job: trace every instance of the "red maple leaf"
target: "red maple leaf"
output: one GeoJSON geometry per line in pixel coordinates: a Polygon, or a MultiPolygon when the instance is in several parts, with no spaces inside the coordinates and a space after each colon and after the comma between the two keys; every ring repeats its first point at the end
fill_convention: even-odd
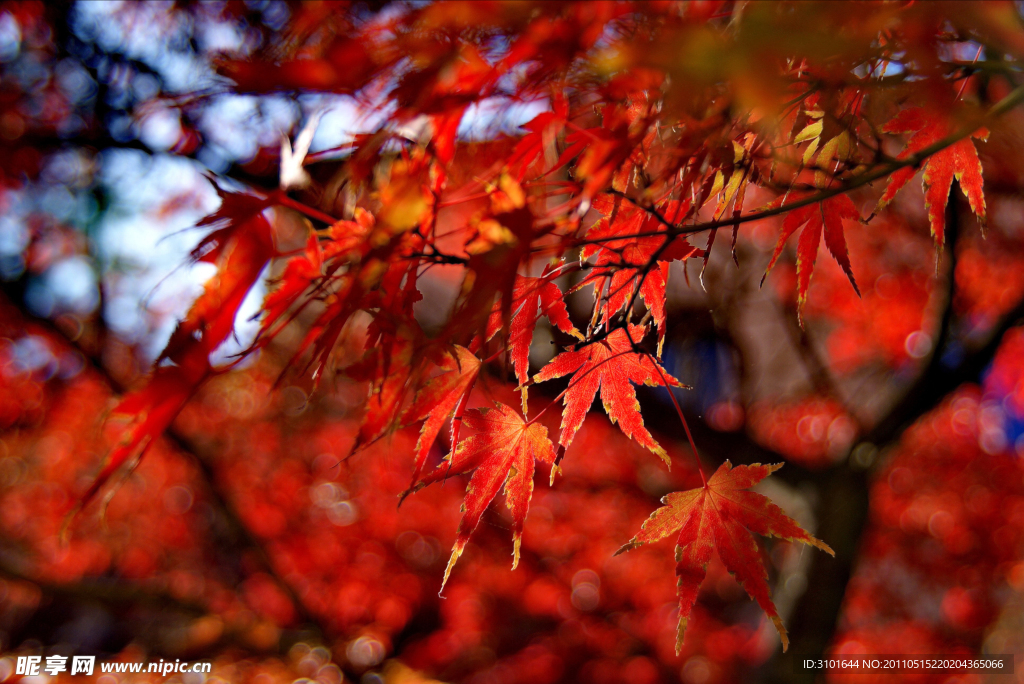
{"type": "Polygon", "coordinates": [[[418,384],[421,375],[425,370],[419,360],[418,343],[411,330],[404,328],[388,335],[382,335],[379,343],[367,351],[363,358],[345,369],[345,374],[353,380],[369,382],[369,395],[364,403],[366,408],[352,452],[367,446],[399,427],[400,407],[418,384]]]}
{"type": "MultiPolygon", "coordinates": [[[[604,310],[606,322],[630,303],[637,288],[652,315],[658,329],[659,353],[664,338],[666,317],[665,308],[667,280],[671,261],[702,255],[702,251],[693,247],[682,237],[677,237],[665,248],[667,236],[652,234],[666,229],[657,218],[648,212],[621,198],[605,194],[594,199],[593,208],[605,216],[596,222],[587,235],[587,240],[602,240],[601,244],[588,244],[581,251],[581,259],[594,258],[594,269],[576,288],[593,283],[596,296],[608,283],[608,292],[604,310]],[[659,251],[656,264],[647,266],[659,251]],[[637,236],[643,232],[651,235],[637,236]]],[[[688,213],[689,206],[687,202],[671,201],[658,212],[671,221],[679,220],[688,213]]]]}
{"type": "Polygon", "coordinates": [[[855,291],[860,295],[852,271],[845,239],[843,225],[843,220],[860,220],[860,214],[853,202],[843,193],[821,202],[794,209],[785,218],[779,238],[765,273],[765,277],[775,264],[789,237],[801,226],[805,226],[798,241],[797,255],[798,317],[803,326],[801,311],[806,301],[807,292],[823,231],[826,247],[846,273],[855,291]]]}
{"type": "Polygon", "coordinates": [[[748,489],[783,466],[757,464],[733,467],[726,460],[703,487],[669,494],[661,500],[665,505],[655,511],[642,526],[641,531],[616,554],[662,539],[679,529],[676,550],[678,589],[680,607],[676,651],[680,653],[685,629],[714,548],[728,569],[771,619],[780,635],[784,652],[788,647],[788,636],[769,594],[767,575],[753,533],[796,541],[817,547],[834,556],[831,548],[805,531],[766,497],[748,489]]]}
{"type": "Polygon", "coordinates": [[[677,387],[687,387],[659,367],[650,354],[634,352],[633,341],[639,342],[644,336],[644,329],[640,326],[629,325],[629,334],[622,328],[614,330],[604,339],[575,350],[561,353],[534,377],[534,382],[541,382],[574,373],[564,397],[565,408],[561,423],[560,444],[567,449],[589,411],[595,395],[600,387],[602,402],[610,420],[618,424],[623,433],[647,448],[668,463],[668,454],[654,439],[644,426],[635,391],[630,383],[664,387],[666,381],[677,387]]]}
{"type": "MultiPolygon", "coordinates": [[[[552,111],[542,112],[521,127],[528,131],[520,140],[506,164],[520,182],[524,179],[528,169],[543,157],[545,149],[555,150],[555,141],[566,125],[568,114],[568,104],[564,97],[556,96],[552,103],[552,111]]],[[[544,173],[549,173],[559,167],[548,168],[545,164],[544,173]]],[[[564,158],[559,161],[562,166],[570,160],[564,158]]]]}
{"type": "Polygon", "coordinates": [[[496,409],[483,408],[467,412],[464,421],[468,427],[478,432],[459,443],[457,449],[435,470],[419,480],[411,491],[416,491],[432,483],[442,481],[449,476],[474,471],[467,488],[463,515],[458,528],[457,537],[442,583],[442,591],[451,571],[487,507],[504,483],[506,503],[512,515],[514,548],[513,570],[517,566],[523,529],[533,490],[533,475],[536,461],[553,464],[555,453],[546,428],[539,423],[527,422],[511,407],[495,402],[496,409]]]}
{"type": "MultiPolygon", "coordinates": [[[[508,345],[516,377],[521,385],[525,384],[529,378],[529,350],[532,342],[537,321],[541,315],[547,316],[550,322],[560,330],[581,340],[582,336],[571,322],[561,291],[555,283],[544,278],[517,276],[512,296],[511,309],[513,313],[509,328],[508,345]]],[[[500,331],[502,326],[501,305],[496,304],[487,323],[485,338],[489,340],[500,331]]]]}
{"type": "Polygon", "coordinates": [[[107,454],[102,468],[79,502],[76,510],[85,506],[124,464],[138,462],[152,443],[169,427],[184,405],[206,379],[215,372],[208,357],[232,334],[236,315],[244,300],[275,253],[272,227],[261,212],[265,204],[254,196],[221,192],[223,204],[217,212],[199,222],[199,226],[229,221],[202,241],[194,253],[196,260],[210,261],[218,266],[218,272],[208,280],[201,295],[195,300],[184,319],[179,321],[160,357],[169,360],[172,364],[157,368],[146,386],[127,394],[111,412],[115,415],[128,417],[130,421],[116,447],[107,454]]]}
{"type": "Polygon", "coordinates": [[[260,198],[242,193],[226,192],[216,188],[222,199],[222,205],[217,211],[198,222],[197,226],[216,225],[220,226],[203,239],[191,254],[192,260],[216,264],[218,272],[205,283],[203,293],[195,301],[184,318],[179,321],[158,361],[168,358],[177,363],[190,354],[208,354],[228,338],[234,329],[235,317],[249,291],[258,280],[265,266],[276,254],[271,225],[262,213],[268,204],[260,198]]]}
{"type": "Polygon", "coordinates": [[[198,221],[196,227],[213,226],[214,230],[204,237],[190,253],[190,259],[194,262],[204,262],[216,264],[224,250],[228,248],[232,239],[238,232],[247,230],[247,222],[261,213],[270,206],[270,201],[266,198],[242,192],[236,192],[225,190],[218,185],[215,179],[208,177],[220,199],[221,203],[217,210],[198,221]]]}
{"type": "MultiPolygon", "coordinates": [[[[938,247],[944,245],[945,219],[944,215],[953,179],[957,180],[973,211],[983,224],[986,217],[986,206],[983,191],[982,167],[975,146],[970,137],[986,139],[989,132],[984,128],[980,128],[974,133],[931,155],[924,164],[923,183],[926,207],[932,235],[938,247]]],[[[949,120],[917,107],[903,110],[881,128],[886,133],[913,133],[905,148],[896,158],[903,159],[942,140],[954,132],[949,120]]],[[[916,167],[898,169],[890,175],[888,184],[878,204],[879,210],[890,203],[916,172],[916,167]]]]}
{"type": "Polygon", "coordinates": [[[277,322],[282,319],[287,311],[303,294],[307,292],[322,275],[323,263],[323,255],[316,233],[310,233],[304,252],[289,259],[280,277],[276,279],[276,287],[268,292],[263,303],[262,331],[270,331],[277,322]]]}
{"type": "Polygon", "coordinates": [[[442,364],[444,372],[428,381],[417,393],[412,404],[405,412],[405,422],[424,420],[416,447],[414,462],[413,484],[417,481],[422,473],[430,448],[446,420],[453,418],[451,437],[452,451],[458,442],[462,414],[479,373],[481,362],[475,355],[464,347],[456,346],[454,354],[445,358],[442,364]]]}

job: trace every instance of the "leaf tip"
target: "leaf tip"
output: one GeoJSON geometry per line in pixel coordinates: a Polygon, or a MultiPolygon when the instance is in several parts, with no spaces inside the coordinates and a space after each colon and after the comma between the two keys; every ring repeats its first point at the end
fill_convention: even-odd
{"type": "Polygon", "coordinates": [[[396,508],[400,508],[405,499],[412,493],[414,489],[410,488],[399,494],[399,501],[396,508]]]}
{"type": "Polygon", "coordinates": [[[446,568],[438,596],[443,598],[443,591],[450,576],[451,571],[464,550],[466,542],[465,540],[460,539],[456,541],[453,547],[452,553],[446,568]]]}
{"type": "Polygon", "coordinates": [[[517,568],[520,558],[521,538],[521,534],[518,533],[514,535],[513,542],[514,542],[512,570],[515,570],[517,568]]]}
{"type": "Polygon", "coordinates": [[[675,648],[675,652],[677,656],[681,655],[684,635],[688,620],[687,618],[681,616],[677,628],[677,634],[675,648]]]}
{"type": "Polygon", "coordinates": [[[552,464],[550,472],[549,486],[553,487],[555,480],[556,476],[561,474],[562,470],[560,466],[556,463],[552,464]]]}
{"type": "Polygon", "coordinates": [[[67,548],[70,538],[70,529],[72,524],[82,508],[82,503],[80,502],[75,504],[69,512],[65,516],[60,528],[58,535],[59,544],[61,548],[67,548]]]}
{"type": "Polygon", "coordinates": [[[789,642],[788,633],[783,624],[781,618],[777,615],[771,615],[771,619],[775,627],[779,634],[781,640],[783,653],[788,650],[789,642]]]}
{"type": "Polygon", "coordinates": [[[810,544],[829,554],[830,556],[835,557],[835,553],[833,549],[828,545],[824,542],[812,536],[812,540],[813,540],[810,544]]]}

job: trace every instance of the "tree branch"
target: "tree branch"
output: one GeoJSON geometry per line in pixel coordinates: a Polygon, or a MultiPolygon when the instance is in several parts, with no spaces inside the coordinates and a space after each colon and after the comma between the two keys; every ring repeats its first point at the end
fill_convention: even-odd
{"type": "Polygon", "coordinates": [[[653,207],[645,206],[625,193],[612,189],[607,193],[626,199],[656,219],[669,230],[663,231],[649,231],[606,238],[574,240],[573,246],[602,243],[611,240],[658,236],[672,238],[772,217],[846,193],[884,177],[902,168],[918,167],[934,154],[962,140],[987,123],[1024,102],[1024,85],[1018,87],[990,109],[982,118],[963,127],[953,134],[902,159],[893,160],[871,171],[849,179],[843,184],[833,188],[827,188],[789,203],[743,215],[686,226],[673,224],[653,207]]]}

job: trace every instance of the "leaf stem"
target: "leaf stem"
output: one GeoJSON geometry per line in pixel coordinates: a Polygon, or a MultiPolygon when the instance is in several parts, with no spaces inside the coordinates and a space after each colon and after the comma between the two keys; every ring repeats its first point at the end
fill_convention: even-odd
{"type": "Polygon", "coordinates": [[[671,386],[668,385],[666,376],[658,364],[656,359],[648,352],[644,351],[658,372],[662,379],[663,384],[667,390],[680,420],[694,455],[694,460],[704,488],[708,488],[708,483],[702,468],[697,448],[686,419],[676,398],[671,386]]]}
{"type": "Polygon", "coordinates": [[[338,222],[338,219],[305,204],[293,199],[283,192],[278,191],[271,198],[274,203],[291,208],[311,218],[313,218],[329,226],[338,222]]]}

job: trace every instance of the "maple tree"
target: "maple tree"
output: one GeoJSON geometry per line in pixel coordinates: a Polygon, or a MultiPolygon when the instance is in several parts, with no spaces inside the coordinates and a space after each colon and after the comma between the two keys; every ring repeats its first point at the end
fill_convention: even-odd
{"type": "Polygon", "coordinates": [[[1019,237],[1023,23],[1015,4],[712,2],[189,3],[55,9],[33,2],[0,3],[0,198],[12,218],[2,249],[3,533],[18,561],[0,565],[14,609],[3,621],[2,650],[45,595],[167,605],[196,617],[180,633],[129,646],[165,653],[217,654],[236,679],[408,678],[727,682],[760,667],[776,680],[815,677],[793,666],[800,654],[889,652],[894,633],[904,653],[970,653],[1006,642],[1007,591],[1023,592],[1019,388],[1024,249],[1019,237]],[[139,178],[137,156],[185,164],[158,183],[146,217],[206,230],[186,233],[185,270],[206,279],[134,329],[124,323],[139,285],[127,236],[111,237],[139,178]],[[888,567],[937,600],[941,615],[928,621],[882,575],[888,567]],[[109,596],[87,582],[104,574],[133,581],[150,594],[109,596]],[[779,541],[762,550],[751,533],[814,546],[830,554],[805,554],[779,541]],[[647,546],[677,531],[674,590],[668,548],[647,546]],[[511,529],[512,573],[503,544],[487,527],[511,529]],[[759,605],[757,616],[737,613],[741,593],[759,605]],[[236,654],[276,652],[282,657],[254,662],[236,654]],[[193,179],[182,191],[168,190],[173,174],[193,179]],[[455,538],[446,568],[439,540],[455,538]]]}

